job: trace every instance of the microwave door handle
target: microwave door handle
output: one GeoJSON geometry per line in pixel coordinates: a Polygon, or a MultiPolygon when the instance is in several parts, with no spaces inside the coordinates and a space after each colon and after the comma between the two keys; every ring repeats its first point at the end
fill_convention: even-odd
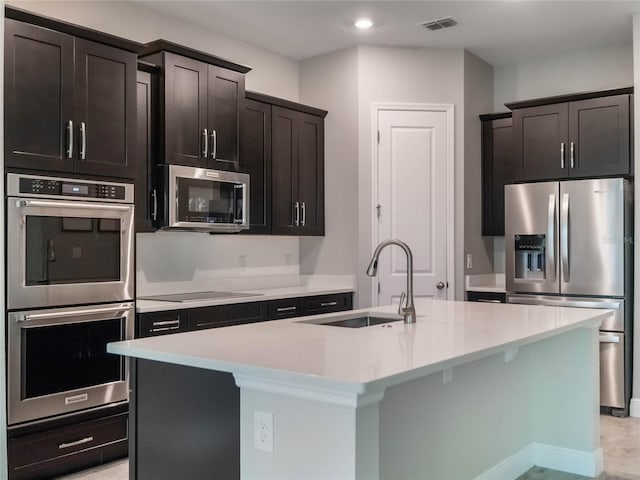
{"type": "Polygon", "coordinates": [[[566,193],[562,195],[561,216],[560,245],[562,260],[562,274],[564,282],[570,282],[569,252],[569,194],[566,193]]]}
{"type": "MultiPolygon", "coordinates": [[[[18,321],[25,322],[37,320],[49,319],[73,316],[82,316],[86,315],[107,313],[114,312],[123,312],[133,307],[132,303],[131,304],[120,305],[116,307],[110,307],[89,309],[85,309],[67,312],[57,312],[39,313],[25,314],[21,317],[18,317],[18,321]]],[[[113,318],[117,318],[118,316],[114,314],[113,318]]]]}
{"type": "Polygon", "coordinates": [[[72,208],[76,209],[80,208],[87,209],[109,211],[126,211],[130,210],[131,206],[117,205],[105,205],[97,203],[81,202],[65,202],[55,201],[33,200],[18,200],[18,206],[26,207],[65,208],[72,208]]]}
{"type": "Polygon", "coordinates": [[[556,201],[556,197],[555,194],[550,194],[549,197],[548,208],[547,231],[547,263],[546,267],[547,273],[547,277],[551,282],[555,282],[556,278],[555,276],[556,272],[556,258],[555,251],[556,247],[555,238],[556,201]]]}

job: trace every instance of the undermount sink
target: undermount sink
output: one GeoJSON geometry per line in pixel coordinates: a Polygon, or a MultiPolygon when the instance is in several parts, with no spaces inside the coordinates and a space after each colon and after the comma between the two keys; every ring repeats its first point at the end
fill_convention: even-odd
{"type": "Polygon", "coordinates": [[[340,320],[321,324],[324,325],[352,328],[359,328],[395,322],[403,319],[394,318],[374,317],[366,316],[364,317],[353,318],[340,320]]]}
{"type": "Polygon", "coordinates": [[[340,317],[333,319],[325,320],[327,319],[319,320],[316,319],[299,321],[298,323],[303,323],[327,326],[331,326],[351,328],[358,328],[388,324],[394,322],[402,321],[402,317],[385,317],[369,315],[365,314],[357,317],[353,314],[349,314],[349,316],[340,317]]]}

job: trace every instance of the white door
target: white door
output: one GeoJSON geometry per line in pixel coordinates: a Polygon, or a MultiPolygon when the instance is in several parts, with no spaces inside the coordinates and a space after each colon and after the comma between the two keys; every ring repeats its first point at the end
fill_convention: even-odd
{"type": "MultiPolygon", "coordinates": [[[[447,203],[448,161],[454,161],[447,131],[449,124],[448,112],[441,110],[394,110],[380,109],[377,113],[377,124],[379,133],[377,183],[377,242],[391,238],[402,240],[408,244],[413,254],[414,280],[414,296],[447,299],[447,257],[452,254],[447,250],[448,210],[447,203]]],[[[398,303],[401,292],[406,290],[406,255],[398,246],[389,246],[382,252],[378,265],[378,287],[373,290],[378,292],[377,305],[398,303]]]]}

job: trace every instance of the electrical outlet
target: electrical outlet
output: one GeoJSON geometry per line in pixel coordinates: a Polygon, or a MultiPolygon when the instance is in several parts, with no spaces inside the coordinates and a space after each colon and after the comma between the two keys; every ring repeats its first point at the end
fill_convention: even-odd
{"type": "Polygon", "coordinates": [[[468,253],[466,256],[466,268],[468,269],[472,269],[472,254],[468,253]]]}
{"type": "Polygon", "coordinates": [[[273,452],[273,414],[269,412],[258,411],[254,411],[254,447],[258,450],[262,450],[271,453],[273,452]]]}

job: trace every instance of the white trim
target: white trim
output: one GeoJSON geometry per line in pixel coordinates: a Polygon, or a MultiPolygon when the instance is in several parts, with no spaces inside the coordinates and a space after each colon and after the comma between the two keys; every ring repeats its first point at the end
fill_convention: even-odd
{"type": "Polygon", "coordinates": [[[518,477],[534,466],[538,466],[551,469],[589,477],[597,477],[603,470],[603,452],[601,447],[591,453],[535,442],[528,445],[477,476],[474,480],[512,480],[518,477]]]}
{"type": "MultiPolygon", "coordinates": [[[[447,236],[446,240],[447,276],[448,288],[446,294],[446,300],[455,300],[455,289],[456,285],[455,278],[455,185],[455,112],[453,104],[412,103],[382,103],[372,102],[371,129],[371,187],[371,241],[370,248],[372,252],[377,245],[378,233],[378,224],[375,206],[378,195],[378,171],[379,155],[378,132],[378,119],[380,111],[401,110],[439,112],[446,112],[447,135],[446,146],[447,153],[446,164],[446,203],[447,223],[446,228],[447,236]]],[[[378,295],[375,281],[371,278],[370,283],[372,305],[377,306],[378,295]]]]}
{"type": "Polygon", "coordinates": [[[384,390],[361,393],[346,392],[309,386],[303,386],[296,384],[285,382],[272,380],[246,375],[233,373],[236,385],[242,389],[248,389],[316,401],[323,403],[339,405],[353,408],[357,408],[380,402],[384,396],[384,390]]]}
{"type": "Polygon", "coordinates": [[[631,417],[640,418],[640,398],[632,398],[630,402],[630,415],[631,417]]]}

